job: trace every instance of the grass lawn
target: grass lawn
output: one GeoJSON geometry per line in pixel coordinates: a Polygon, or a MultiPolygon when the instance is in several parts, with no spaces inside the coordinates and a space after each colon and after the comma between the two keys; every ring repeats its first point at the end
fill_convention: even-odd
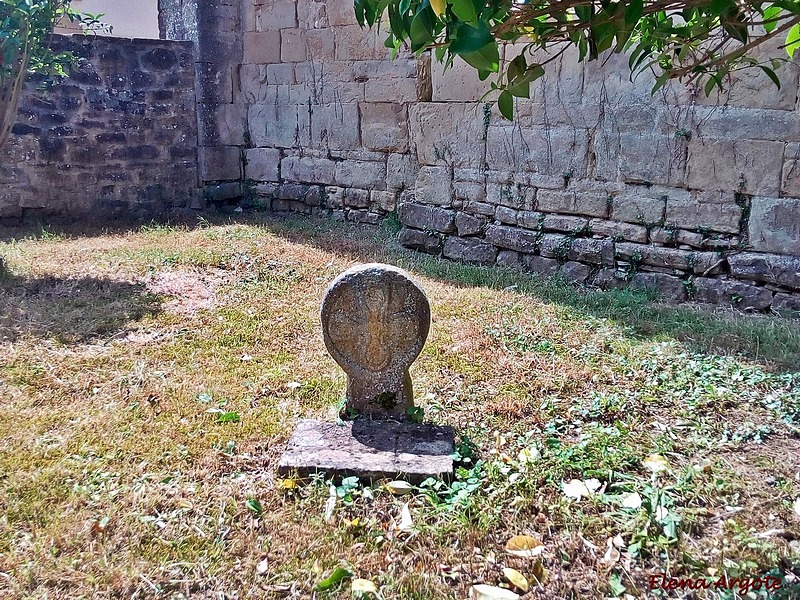
{"type": "Polygon", "coordinates": [[[0,280],[0,598],[350,598],[350,579],[318,592],[312,589],[339,565],[377,586],[383,599],[465,599],[472,584],[504,585],[513,568],[530,582],[525,598],[800,597],[800,323],[721,310],[664,307],[632,292],[589,293],[563,283],[517,272],[457,264],[401,250],[392,231],[312,219],[253,219],[233,223],[204,221],[193,227],[149,226],[123,232],[10,234],[0,240],[9,271],[0,280]],[[391,262],[411,271],[430,296],[433,318],[428,344],[412,369],[416,395],[428,421],[455,426],[462,458],[454,483],[429,483],[400,496],[380,484],[278,481],[274,469],[297,418],[335,418],[346,380],[323,346],[318,313],[325,287],[352,263],[391,262]],[[671,576],[712,585],[705,590],[658,590],[671,576]],[[506,542],[518,534],[532,537],[533,552],[509,553],[506,542]],[[781,583],[778,593],[752,588],[753,579],[768,575],[781,583]],[[714,588],[727,575],[730,589],[714,588]]]}

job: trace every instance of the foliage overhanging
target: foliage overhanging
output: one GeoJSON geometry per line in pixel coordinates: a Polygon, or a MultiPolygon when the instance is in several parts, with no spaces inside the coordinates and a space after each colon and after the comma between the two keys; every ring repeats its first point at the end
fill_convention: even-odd
{"type": "Polygon", "coordinates": [[[416,54],[432,48],[437,59],[449,65],[457,56],[475,68],[482,80],[497,73],[492,89],[497,91],[498,106],[504,117],[513,118],[513,97],[528,97],[531,82],[544,75],[546,64],[557,59],[570,47],[577,47],[579,60],[595,60],[606,52],[627,53],[632,74],[653,70],[656,77],[653,92],[672,79],[700,84],[708,96],[715,87],[722,88],[731,73],[742,68],[758,67],[779,87],[780,80],[775,70],[800,47],[800,0],[780,0],[769,2],[732,0],[501,0],[355,0],[356,16],[362,27],[388,23],[388,35],[384,44],[395,52],[407,45],[416,54]],[[512,42],[515,56],[501,58],[501,45],[512,42]],[[765,44],[774,39],[780,42],[779,51],[775,51],[776,43],[765,44]]]}

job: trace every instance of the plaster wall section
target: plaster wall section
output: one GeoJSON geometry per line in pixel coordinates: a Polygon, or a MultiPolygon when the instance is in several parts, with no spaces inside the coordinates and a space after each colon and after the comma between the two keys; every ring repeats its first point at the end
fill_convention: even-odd
{"type": "Polygon", "coordinates": [[[194,89],[194,57],[192,43],[160,40],[141,40],[88,36],[55,36],[54,49],[72,51],[78,58],[67,78],[52,84],[34,77],[29,78],[10,140],[0,153],[0,222],[12,225],[24,219],[103,221],[114,219],[151,218],[194,205],[198,197],[197,172],[197,137],[194,89]]]}
{"type": "MultiPolygon", "coordinates": [[[[507,122],[483,99],[488,87],[469,66],[458,62],[447,71],[427,57],[403,54],[390,61],[383,34],[357,26],[350,1],[242,0],[243,53],[233,102],[245,106],[244,192],[252,199],[273,209],[329,214],[334,218],[373,223],[394,212],[404,226],[399,238],[406,246],[451,259],[532,270],[606,288],[630,286],[651,289],[671,301],[692,300],[800,315],[800,123],[797,97],[800,72],[796,63],[782,65],[780,90],[759,70],[739,72],[726,93],[708,98],[696,90],[675,85],[651,95],[653,79],[644,73],[632,81],[625,56],[614,55],[593,63],[582,63],[570,51],[549,66],[547,76],[531,84],[530,99],[517,99],[515,122],[507,122]]],[[[502,54],[510,60],[520,48],[507,45],[502,54]]]]}

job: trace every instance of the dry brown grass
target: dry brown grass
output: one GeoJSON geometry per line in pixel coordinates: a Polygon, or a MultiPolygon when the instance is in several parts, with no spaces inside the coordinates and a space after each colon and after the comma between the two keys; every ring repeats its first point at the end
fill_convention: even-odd
{"type": "MultiPolygon", "coordinates": [[[[797,325],[785,321],[657,308],[633,297],[585,296],[566,286],[424,259],[399,250],[385,230],[338,226],[314,220],[212,225],[192,229],[161,227],[96,235],[15,239],[0,245],[13,275],[0,284],[0,592],[2,598],[310,598],[313,584],[342,561],[380,585],[385,598],[465,598],[471,582],[499,583],[505,565],[528,571],[531,564],[503,553],[504,542],[515,533],[537,534],[546,545],[547,584],[529,597],[598,598],[607,596],[609,574],[618,572],[634,597],[646,593],[647,572],[699,573],[719,562],[723,541],[730,571],[755,576],[773,567],[788,573],[799,560],[800,517],[792,517],[791,501],[800,495],[798,433],[759,402],[795,364],[800,341],[797,325]],[[351,264],[370,260],[398,262],[414,271],[431,298],[434,322],[428,344],[411,373],[428,419],[452,424],[475,441],[484,463],[481,488],[456,510],[433,507],[424,494],[398,499],[376,488],[374,501],[357,495],[350,507],[340,503],[330,523],[322,517],[328,487],[314,484],[289,493],[276,487],[274,468],[297,417],[333,417],[345,378],[324,350],[317,313],[328,281],[351,264]],[[685,525],[678,545],[660,544],[655,533],[641,557],[611,565],[602,562],[607,536],[634,534],[633,521],[599,501],[567,502],[559,488],[561,479],[590,477],[594,469],[613,471],[625,485],[646,486],[649,477],[640,460],[654,451],[668,456],[675,472],[662,481],[679,504],[685,525]],[[516,453],[532,440],[544,451],[541,464],[511,485],[503,468],[517,470],[516,453]],[[732,431],[749,420],[747,435],[769,426],[760,445],[749,438],[719,443],[726,424],[732,431]],[[738,382],[723,391],[722,368],[758,373],[764,382],[738,382]],[[417,528],[413,534],[391,532],[405,500],[410,504],[417,528]],[[682,372],[683,353],[713,361],[699,370],[682,372]],[[217,409],[239,412],[240,423],[216,423],[217,409]],[[259,519],[245,505],[255,497],[265,508],[259,519]],[[687,480],[680,475],[704,459],[709,463],[687,480]],[[717,356],[754,350],[760,354],[728,359],[717,356]],[[677,369],[670,381],[655,381],[668,369],[677,369]],[[769,528],[784,532],[758,539],[769,528]]],[[[797,394],[797,378],[784,392],[797,394]]]]}

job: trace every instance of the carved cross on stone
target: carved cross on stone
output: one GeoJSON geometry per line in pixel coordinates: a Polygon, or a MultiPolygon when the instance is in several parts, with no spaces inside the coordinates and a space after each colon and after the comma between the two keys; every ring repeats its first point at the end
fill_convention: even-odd
{"type": "Polygon", "coordinates": [[[424,291],[402,270],[392,266],[380,264],[366,264],[354,267],[344,272],[330,284],[322,304],[321,317],[325,345],[331,355],[347,375],[347,406],[362,414],[374,417],[405,417],[407,409],[413,406],[413,388],[408,369],[424,347],[430,325],[430,306],[424,291]]]}

